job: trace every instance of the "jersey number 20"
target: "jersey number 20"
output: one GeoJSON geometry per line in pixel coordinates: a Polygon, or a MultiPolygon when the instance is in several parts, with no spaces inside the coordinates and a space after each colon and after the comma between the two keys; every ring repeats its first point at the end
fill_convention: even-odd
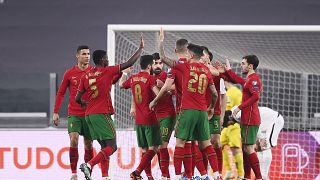
{"type": "Polygon", "coordinates": [[[190,76],[194,77],[192,78],[188,81],[188,91],[191,92],[197,92],[197,90],[200,94],[204,94],[205,90],[205,89],[207,86],[207,76],[205,74],[201,74],[199,75],[194,72],[190,72],[190,76]],[[198,86],[197,88],[193,87],[194,82],[195,83],[198,82],[198,86]]]}

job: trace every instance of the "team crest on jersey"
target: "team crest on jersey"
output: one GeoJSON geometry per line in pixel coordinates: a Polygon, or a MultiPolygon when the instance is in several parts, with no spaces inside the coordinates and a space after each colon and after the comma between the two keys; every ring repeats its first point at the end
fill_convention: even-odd
{"type": "Polygon", "coordinates": [[[77,80],[73,80],[73,84],[76,85],[78,84],[77,80]]]}
{"type": "Polygon", "coordinates": [[[252,85],[255,86],[257,86],[258,83],[255,79],[253,82],[252,80],[252,85]]]}

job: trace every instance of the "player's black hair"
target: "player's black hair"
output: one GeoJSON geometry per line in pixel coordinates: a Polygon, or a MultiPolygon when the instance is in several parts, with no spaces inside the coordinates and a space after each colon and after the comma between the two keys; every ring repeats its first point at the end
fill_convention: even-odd
{"type": "Polygon", "coordinates": [[[145,69],[149,66],[147,65],[152,65],[153,63],[153,56],[151,55],[143,55],[142,57],[141,55],[140,62],[140,66],[143,71],[145,69]]]}
{"type": "Polygon", "coordinates": [[[248,64],[252,64],[253,66],[254,71],[258,66],[259,64],[259,60],[257,56],[255,55],[249,55],[245,56],[241,59],[246,59],[248,64]]]}
{"type": "Polygon", "coordinates": [[[160,57],[159,53],[153,53],[152,56],[153,56],[153,60],[157,60],[161,58],[160,57]]]}
{"type": "Polygon", "coordinates": [[[203,48],[200,46],[195,44],[189,43],[189,45],[187,47],[189,51],[193,52],[196,59],[200,59],[203,55],[203,48]]]}
{"type": "Polygon", "coordinates": [[[180,53],[185,52],[189,43],[188,44],[188,40],[184,39],[179,39],[176,41],[176,45],[175,49],[176,47],[176,52],[180,53]]]}
{"type": "MultiPolygon", "coordinates": [[[[232,118],[232,111],[231,110],[227,110],[226,112],[225,110],[224,120],[222,125],[223,127],[227,127],[228,126],[228,122],[235,119],[232,118]]],[[[235,120],[234,122],[236,122],[235,120]]]]}
{"type": "Polygon", "coordinates": [[[92,55],[93,60],[95,65],[96,65],[100,64],[103,57],[106,56],[106,51],[102,50],[95,50],[92,55]]]}
{"type": "Polygon", "coordinates": [[[213,55],[206,46],[200,46],[208,53],[209,57],[209,60],[212,61],[213,59],[213,55]]]}
{"type": "Polygon", "coordinates": [[[79,47],[78,45],[77,52],[78,53],[83,49],[89,49],[89,46],[85,45],[80,45],[79,47]]]}

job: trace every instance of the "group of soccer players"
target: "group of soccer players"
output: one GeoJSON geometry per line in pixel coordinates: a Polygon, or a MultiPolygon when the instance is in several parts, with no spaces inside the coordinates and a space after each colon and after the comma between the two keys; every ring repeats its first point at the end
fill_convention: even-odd
{"type": "MultiPolygon", "coordinates": [[[[170,179],[169,166],[170,159],[167,147],[173,130],[175,131],[176,142],[174,156],[175,179],[193,179],[195,166],[200,174],[199,179],[209,179],[207,168],[209,164],[213,171],[212,178],[216,180],[222,179],[222,162],[223,156],[220,138],[223,146],[227,145],[220,135],[222,122],[227,118],[235,120],[241,110],[240,126],[243,154],[244,174],[238,171],[239,178],[251,179],[251,168],[253,169],[256,179],[262,179],[259,162],[255,149],[256,139],[260,123],[260,117],[258,105],[262,84],[260,77],[254,72],[260,62],[255,55],[244,56],[241,65],[242,73],[247,74],[247,78],[243,79],[232,71],[228,60],[225,65],[219,62],[212,63],[212,54],[208,48],[190,43],[185,39],[177,39],[175,51],[178,59],[174,60],[167,57],[164,51],[164,33],[161,29],[159,37],[159,53],[141,56],[144,44],[142,35],[138,50],[123,64],[108,67],[108,59],[105,51],[99,50],[94,51],[93,56],[94,66],[89,66],[90,54],[89,46],[79,46],[76,55],[79,64],[66,71],[58,92],[54,111],[53,122],[57,125],[59,121],[59,109],[66,90],[69,86],[70,96],[68,110],[68,129],[70,140],[70,160],[72,175],[70,180],[77,180],[78,144],[79,135],[84,135],[85,153],[85,163],[81,164],[80,168],[87,180],[91,180],[91,171],[94,166],[100,162],[103,180],[110,179],[108,174],[109,164],[109,157],[117,150],[116,139],[116,130],[111,116],[114,112],[110,96],[111,86],[119,80],[119,87],[132,90],[132,101],[131,112],[135,119],[135,128],[137,136],[138,145],[142,150],[143,154],[138,167],[130,175],[130,179],[142,179],[141,174],[144,170],[148,179],[153,179],[151,169],[151,161],[156,154],[158,156],[162,179],[170,179]],[[241,104],[225,115],[225,97],[224,86],[222,79],[243,85],[243,96],[241,104]],[[132,69],[130,67],[140,58],[141,71],[128,77],[132,69]],[[101,146],[101,151],[93,157],[92,140],[97,140],[101,146]],[[168,73],[164,72],[162,62],[172,68],[168,73]],[[176,96],[176,103],[174,106],[172,96],[176,96]],[[182,173],[182,163],[184,168],[182,173]]],[[[239,158],[241,152],[239,140],[236,147],[229,143],[231,148],[238,147],[235,156],[239,158]]],[[[265,148],[265,142],[260,141],[261,145],[265,148]]]]}

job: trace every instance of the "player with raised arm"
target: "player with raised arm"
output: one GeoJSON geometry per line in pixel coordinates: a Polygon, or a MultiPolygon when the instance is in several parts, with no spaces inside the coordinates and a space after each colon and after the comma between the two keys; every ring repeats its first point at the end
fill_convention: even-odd
{"type": "MultiPolygon", "coordinates": [[[[175,87],[176,105],[176,118],[177,120],[180,115],[181,111],[182,89],[182,78],[183,78],[182,74],[178,72],[174,69],[171,69],[165,82],[159,93],[153,101],[149,104],[150,109],[154,109],[154,108],[158,102],[165,94],[173,88],[171,87],[175,87]]],[[[187,47],[189,42],[185,39],[178,39],[176,42],[175,48],[175,52],[178,58],[178,63],[188,63],[189,56],[187,47]]],[[[185,144],[184,149],[184,157],[183,162],[186,174],[187,173],[193,173],[192,164],[192,146],[191,141],[189,141],[185,144]]],[[[180,171],[175,173],[181,174],[181,169],[180,170],[176,169],[176,171],[180,171]]],[[[163,31],[161,31],[162,33],[163,35],[163,31]]]]}
{"type": "Polygon", "coordinates": [[[262,82],[260,77],[255,71],[259,64],[259,60],[257,56],[253,55],[247,55],[242,58],[241,67],[242,74],[246,74],[246,79],[244,79],[231,70],[230,64],[227,59],[226,72],[230,79],[234,82],[243,85],[243,92],[242,103],[232,112],[234,117],[241,109],[242,111],[240,124],[241,128],[241,134],[243,149],[243,156],[244,164],[245,178],[250,179],[251,175],[251,167],[255,174],[256,179],[262,179],[262,177],[260,169],[259,160],[255,151],[254,146],[256,142],[257,133],[261,122],[260,115],[258,107],[258,103],[260,98],[260,94],[262,90],[262,82]]]}
{"type": "MultiPolygon", "coordinates": [[[[175,69],[183,75],[182,86],[183,87],[182,92],[183,94],[181,110],[182,109],[181,115],[177,121],[175,134],[176,138],[176,145],[174,155],[174,164],[177,178],[181,178],[181,167],[184,156],[184,150],[183,148],[187,140],[197,140],[200,144],[200,146],[207,156],[214,173],[213,172],[214,179],[221,179],[216,162],[217,161],[214,150],[210,141],[209,125],[207,121],[208,117],[205,96],[207,87],[211,89],[213,97],[217,96],[216,90],[213,84],[212,76],[209,69],[204,64],[199,62],[199,61],[203,55],[203,50],[200,46],[192,44],[188,44],[188,51],[190,59],[190,63],[181,63],[179,64],[175,61],[170,59],[165,56],[163,43],[164,39],[164,31],[161,29],[159,38],[160,40],[159,46],[160,50],[160,56],[163,62],[175,69]]],[[[192,178],[192,171],[187,174],[187,178],[192,178]]],[[[192,161],[190,157],[190,163],[192,161]]]]}
{"type": "Polygon", "coordinates": [[[78,145],[79,135],[83,135],[84,139],[84,145],[85,149],[84,158],[85,162],[88,162],[93,156],[92,142],[89,130],[85,120],[85,110],[80,105],[76,103],[75,98],[77,91],[78,86],[80,82],[81,77],[87,72],[93,68],[89,65],[90,57],[90,51],[89,47],[85,45],[82,45],[77,48],[76,56],[77,60],[77,65],[67,70],[64,74],[61,84],[57,93],[54,109],[53,118],[53,125],[54,123],[57,127],[59,123],[59,111],[66,91],[69,87],[69,93],[68,116],[68,130],[70,142],[69,154],[70,164],[72,174],[70,180],[77,180],[77,165],[79,157],[78,149],[78,145]]]}
{"type": "Polygon", "coordinates": [[[78,88],[78,92],[76,98],[76,102],[82,106],[82,107],[86,107],[86,121],[90,130],[90,134],[93,140],[97,140],[101,146],[101,151],[88,162],[80,165],[80,169],[84,173],[86,180],[91,180],[91,172],[93,167],[100,162],[106,166],[106,171],[104,175],[104,179],[110,179],[108,176],[109,163],[109,159],[112,154],[117,150],[116,139],[116,133],[114,124],[110,114],[114,114],[112,104],[110,97],[110,90],[115,76],[119,75],[121,71],[133,65],[139,58],[144,46],[143,38],[141,34],[141,40],[140,45],[137,51],[125,62],[119,65],[111,66],[107,66],[107,59],[94,59],[95,67],[87,73],[81,78],[81,82],[78,88]],[[82,95],[86,92],[89,97],[87,102],[81,99],[82,95]]]}
{"type": "MultiPolygon", "coordinates": [[[[160,167],[162,174],[162,179],[165,179],[170,178],[169,169],[169,164],[170,158],[169,153],[167,147],[173,130],[175,125],[175,111],[173,102],[172,98],[172,94],[169,92],[160,100],[155,108],[156,116],[158,120],[160,123],[160,129],[162,141],[162,143],[159,149],[160,153],[160,167]]],[[[159,53],[154,53],[153,56],[153,61],[152,70],[157,82],[157,87],[160,88],[164,85],[163,84],[167,78],[167,74],[163,69],[163,64],[160,58],[159,53]]]]}
{"type": "MultiPolygon", "coordinates": [[[[235,163],[239,180],[243,178],[244,176],[243,164],[243,160],[241,146],[241,132],[239,123],[234,122],[234,121],[233,117],[232,119],[226,115],[225,119],[224,117],[223,129],[221,133],[221,140],[223,155],[223,166],[226,171],[224,178],[225,179],[229,179],[234,177],[231,167],[231,166],[229,158],[229,149],[230,149],[234,158],[235,163]]],[[[226,109],[228,113],[232,113],[233,112],[228,112],[235,106],[237,106],[241,104],[242,97],[242,93],[241,90],[227,81],[224,82],[224,83],[227,90],[226,94],[227,98],[227,102],[226,109]]]]}
{"type": "Polygon", "coordinates": [[[150,75],[152,69],[153,59],[153,55],[143,55],[140,60],[140,64],[141,70],[140,72],[131,76],[127,79],[127,75],[123,75],[120,80],[120,88],[128,89],[131,88],[132,93],[134,101],[136,113],[135,120],[135,128],[137,136],[138,145],[142,150],[143,154],[138,167],[130,174],[130,178],[134,180],[142,179],[141,174],[144,169],[146,173],[149,180],[153,179],[151,172],[151,161],[157,152],[158,150],[158,146],[161,145],[161,140],[160,127],[155,112],[149,109],[149,104],[154,97],[158,93],[158,89],[156,86],[156,82],[154,76],[150,75]]]}

